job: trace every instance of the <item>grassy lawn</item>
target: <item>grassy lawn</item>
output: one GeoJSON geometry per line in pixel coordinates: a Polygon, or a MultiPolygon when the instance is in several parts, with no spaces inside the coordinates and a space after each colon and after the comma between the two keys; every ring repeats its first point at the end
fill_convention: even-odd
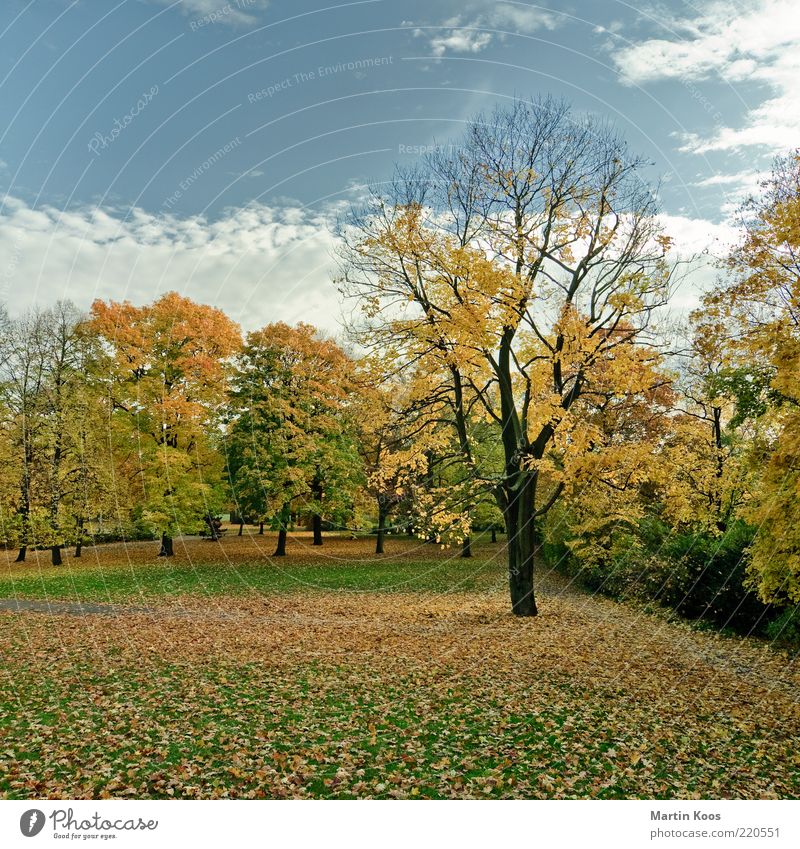
{"type": "Polygon", "coordinates": [[[155,558],[152,544],[98,549],[58,570],[44,565],[2,566],[0,596],[141,603],[144,598],[153,611],[111,616],[0,612],[0,653],[3,659],[0,699],[0,795],[10,798],[57,797],[371,797],[446,798],[797,797],[800,793],[800,678],[785,656],[760,643],[702,633],[575,590],[553,575],[540,579],[541,617],[522,621],[509,616],[500,544],[480,543],[471,562],[418,542],[392,539],[386,557],[374,558],[366,540],[328,540],[322,550],[312,550],[303,537],[293,539],[287,559],[269,560],[257,550],[260,543],[270,552],[274,541],[233,537],[218,545],[192,540],[170,563],[155,558]]]}
{"type": "Polygon", "coordinates": [[[329,536],[321,548],[312,548],[310,535],[301,533],[291,537],[286,558],[270,558],[275,546],[274,535],[227,536],[218,543],[191,538],[176,542],[176,557],[169,559],[157,558],[158,543],[148,542],[107,545],[84,549],[83,557],[77,561],[66,553],[63,567],[51,567],[48,551],[29,552],[27,564],[13,564],[14,552],[0,552],[0,594],[0,598],[46,598],[98,602],[153,601],[187,594],[216,595],[287,592],[311,592],[325,590],[392,592],[444,592],[480,590],[505,585],[503,545],[477,541],[475,558],[467,561],[458,557],[458,551],[402,538],[388,538],[386,555],[374,556],[374,537],[355,540],[329,536]]]}

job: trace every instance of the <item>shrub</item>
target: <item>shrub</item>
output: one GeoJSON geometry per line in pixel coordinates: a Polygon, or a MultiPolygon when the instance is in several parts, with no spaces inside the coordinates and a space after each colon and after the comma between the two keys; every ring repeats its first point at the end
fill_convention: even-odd
{"type": "MultiPolygon", "coordinates": [[[[656,516],[649,516],[640,521],[635,528],[621,528],[613,531],[599,556],[595,545],[591,561],[570,551],[564,556],[569,540],[563,517],[548,527],[546,551],[552,564],[575,576],[589,589],[619,598],[633,598],[670,607],[687,619],[705,622],[744,634],[762,634],[786,617],[774,608],[761,602],[748,583],[748,550],[756,531],[742,521],[734,522],[723,535],[713,535],[704,529],[676,531],[656,516]]],[[[786,620],[783,631],[789,641],[800,621],[799,617],[786,620]]]]}
{"type": "Polygon", "coordinates": [[[796,648],[800,647],[800,606],[796,606],[785,609],[766,626],[766,634],[769,639],[779,645],[796,648]]]}
{"type": "Polygon", "coordinates": [[[747,583],[748,550],[755,533],[753,528],[738,520],[720,537],[701,532],[675,534],[664,543],[664,554],[667,561],[681,565],[681,579],[668,602],[681,615],[689,619],[707,620],[722,628],[730,628],[740,633],[761,633],[770,617],[774,615],[772,608],[762,602],[747,583]]]}

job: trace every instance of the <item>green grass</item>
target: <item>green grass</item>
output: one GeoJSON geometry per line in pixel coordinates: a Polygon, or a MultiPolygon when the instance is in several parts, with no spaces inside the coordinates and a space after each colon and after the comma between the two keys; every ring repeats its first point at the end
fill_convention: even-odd
{"type": "Polygon", "coordinates": [[[122,601],[140,597],[167,597],[188,594],[217,595],[260,593],[326,591],[418,592],[472,591],[495,586],[503,577],[502,566],[481,564],[473,568],[462,564],[420,561],[416,563],[381,563],[372,565],[328,564],[292,562],[229,565],[224,563],[203,564],[169,563],[123,567],[71,567],[57,573],[46,571],[39,575],[5,575],[0,581],[0,598],[61,599],[88,601],[122,601]]]}
{"type": "Polygon", "coordinates": [[[230,563],[224,560],[164,559],[112,560],[106,555],[98,562],[93,560],[91,548],[81,560],[68,559],[62,567],[43,565],[8,566],[0,572],[0,598],[18,598],[100,602],[119,602],[176,597],[187,594],[210,596],[324,591],[407,592],[473,592],[505,585],[505,563],[499,546],[476,546],[476,558],[463,560],[452,550],[442,552],[437,548],[435,557],[426,557],[427,547],[411,560],[402,548],[399,556],[378,559],[369,555],[370,540],[360,541],[359,560],[342,560],[337,555],[337,539],[328,547],[312,555],[302,550],[287,557],[230,563]]]}

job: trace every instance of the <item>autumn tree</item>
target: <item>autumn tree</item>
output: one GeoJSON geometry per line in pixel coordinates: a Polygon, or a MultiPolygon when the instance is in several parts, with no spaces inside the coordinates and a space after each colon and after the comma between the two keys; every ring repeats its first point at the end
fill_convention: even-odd
{"type": "Polygon", "coordinates": [[[388,519],[392,513],[398,521],[403,516],[405,524],[425,529],[430,541],[461,542],[465,556],[470,556],[469,529],[469,501],[473,488],[469,470],[464,467],[459,446],[449,420],[451,413],[446,399],[435,405],[429,392],[436,379],[428,370],[403,370],[402,379],[392,375],[393,359],[369,358],[360,361],[357,379],[359,389],[356,399],[359,440],[366,473],[366,490],[374,501],[377,518],[376,553],[383,553],[388,519]],[[457,512],[461,516],[462,522],[453,522],[457,512]]]}
{"type": "Polygon", "coordinates": [[[238,510],[274,523],[279,533],[275,556],[284,556],[288,521],[293,505],[301,501],[312,517],[315,545],[322,545],[321,523],[324,517],[333,518],[347,509],[360,476],[360,463],[349,397],[354,388],[351,362],[335,341],[319,338],[315,327],[300,323],[295,328],[279,322],[249,334],[237,362],[231,397],[231,420],[226,441],[228,475],[238,510]]]}
{"type": "Polygon", "coordinates": [[[138,307],[129,303],[94,301],[87,329],[98,336],[104,352],[97,364],[97,378],[104,387],[113,409],[115,464],[127,482],[140,519],[161,535],[160,556],[173,556],[173,535],[201,529],[206,514],[220,505],[222,473],[219,420],[226,398],[228,369],[241,343],[239,327],[217,308],[197,304],[175,293],[168,293],[149,305],[138,307]]]}
{"type": "MultiPolygon", "coordinates": [[[[6,520],[6,536],[20,546],[16,562],[24,562],[29,546],[58,539],[58,510],[60,495],[60,451],[56,434],[60,429],[61,408],[53,408],[54,393],[66,361],[51,333],[51,316],[48,312],[34,310],[15,320],[3,319],[0,389],[2,400],[4,452],[8,461],[4,474],[6,480],[13,481],[14,496],[6,520]]],[[[60,563],[60,548],[53,547],[53,563],[60,563]]]]}
{"type": "Polygon", "coordinates": [[[125,478],[117,474],[114,447],[114,409],[103,382],[94,378],[98,373],[98,362],[105,359],[98,342],[82,318],[75,331],[77,337],[74,342],[73,367],[65,388],[68,402],[62,433],[63,469],[60,488],[61,504],[61,524],[64,540],[74,545],[74,557],[81,558],[84,543],[93,539],[92,526],[96,521],[112,520],[114,529],[122,532],[128,518],[129,489],[125,478]]]}
{"type": "MultiPolygon", "coordinates": [[[[45,367],[41,404],[38,413],[41,418],[41,450],[45,467],[46,507],[48,515],[47,532],[53,566],[62,564],[61,550],[65,542],[76,537],[77,529],[74,524],[77,491],[82,490],[88,495],[88,451],[99,452],[100,440],[88,445],[88,434],[103,426],[102,404],[95,393],[88,369],[92,340],[83,330],[83,314],[70,302],[60,301],[39,316],[45,367]]],[[[82,525],[97,504],[83,504],[79,521],[82,525]]],[[[94,487],[91,495],[98,496],[98,490],[94,487]]]]}
{"type": "Polygon", "coordinates": [[[29,545],[49,546],[53,565],[61,565],[63,544],[76,539],[78,522],[82,527],[94,511],[98,509],[99,490],[97,486],[87,486],[89,466],[95,467],[102,456],[102,405],[95,395],[87,360],[92,341],[82,330],[83,314],[69,301],[59,301],[50,308],[34,310],[13,321],[3,319],[0,391],[2,396],[3,428],[1,434],[6,461],[5,480],[17,494],[13,499],[6,498],[6,537],[15,539],[20,545],[18,560],[23,562],[29,545]],[[76,520],[77,490],[92,498],[80,508],[81,518],[76,520]],[[88,440],[89,432],[97,437],[88,440]]]}
{"type": "Polygon", "coordinates": [[[758,476],[751,502],[743,509],[743,516],[759,529],[751,550],[751,572],[764,601],[800,601],[800,500],[798,496],[800,460],[800,298],[800,153],[777,159],[771,176],[763,182],[760,195],[747,201],[741,211],[742,238],[732,249],[723,265],[724,277],[717,288],[706,296],[697,317],[704,333],[725,351],[730,367],[749,376],[743,394],[759,403],[762,438],[753,442],[751,457],[758,476]]]}
{"type": "Polygon", "coordinates": [[[739,509],[749,496],[751,475],[746,458],[751,446],[760,439],[760,419],[764,411],[769,381],[764,369],[753,363],[734,364],[719,340],[704,327],[705,313],[698,311],[694,316],[695,327],[692,340],[675,387],[678,398],[666,460],[672,469],[672,484],[669,489],[672,508],[668,511],[672,520],[705,528],[716,534],[724,534],[738,517],[739,509]]]}
{"type": "Polygon", "coordinates": [[[622,139],[601,121],[572,114],[565,103],[548,98],[497,109],[470,122],[460,145],[429,155],[417,170],[399,173],[389,187],[374,189],[365,206],[354,211],[339,229],[342,241],[340,285],[345,294],[358,299],[363,309],[362,339],[367,349],[388,351],[397,368],[423,368],[437,376],[431,388],[432,409],[444,402],[452,413],[448,418],[469,478],[491,487],[508,532],[508,572],[513,613],[535,616],[534,564],[541,556],[541,520],[567,487],[571,457],[598,450],[582,411],[582,401],[594,392],[599,367],[612,394],[623,398],[643,391],[628,363],[647,331],[653,310],[666,301],[670,272],[665,259],[670,244],[658,228],[656,202],[642,177],[644,161],[631,155],[622,139]],[[502,466],[495,479],[478,465],[469,418],[479,415],[493,424],[502,450],[502,466]]]}
{"type": "Polygon", "coordinates": [[[565,466],[558,478],[564,482],[564,515],[561,520],[569,531],[567,543],[583,562],[608,569],[611,551],[620,537],[629,539],[636,534],[638,522],[656,508],[678,510],[677,503],[684,514],[685,498],[678,498],[675,483],[678,467],[672,462],[677,422],[680,417],[673,383],[674,375],[667,370],[660,355],[644,346],[628,349],[622,363],[629,372],[630,390],[624,393],[619,392],[617,368],[622,364],[613,359],[600,363],[594,371],[592,388],[580,402],[583,430],[592,442],[591,450],[563,453],[565,466]]]}

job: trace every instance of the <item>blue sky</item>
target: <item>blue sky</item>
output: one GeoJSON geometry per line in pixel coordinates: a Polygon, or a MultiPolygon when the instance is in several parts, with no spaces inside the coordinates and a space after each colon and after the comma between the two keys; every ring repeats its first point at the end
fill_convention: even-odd
{"type": "MultiPolygon", "coordinates": [[[[410,164],[425,146],[453,141],[468,117],[500,100],[544,93],[566,96],[576,109],[606,115],[625,134],[633,149],[650,159],[652,180],[660,180],[666,225],[684,252],[718,246],[734,236],[729,216],[775,155],[800,143],[800,96],[794,92],[800,63],[800,18],[792,0],[690,3],[554,2],[545,5],[479,0],[394,3],[384,0],[332,4],[257,0],[4,0],[0,14],[0,98],[4,118],[0,141],[0,295],[14,310],[68,295],[85,307],[95,296],[144,301],[170,289],[219,305],[249,328],[277,318],[310,320],[333,330],[339,310],[331,278],[329,216],[367,183],[387,179],[395,162],[410,164]]],[[[700,271],[695,290],[709,274],[700,271]]]]}

